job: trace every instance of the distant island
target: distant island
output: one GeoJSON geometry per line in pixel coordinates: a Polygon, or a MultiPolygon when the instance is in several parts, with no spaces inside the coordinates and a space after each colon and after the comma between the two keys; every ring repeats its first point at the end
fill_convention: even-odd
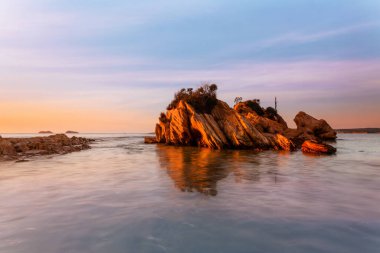
{"type": "Polygon", "coordinates": [[[42,134],[51,134],[54,132],[50,131],[40,131],[37,133],[42,134]]]}
{"type": "Polygon", "coordinates": [[[349,129],[337,129],[335,130],[339,133],[364,133],[371,134],[380,133],[380,128],[353,128],[349,129]]]}
{"type": "Polygon", "coordinates": [[[69,131],[66,131],[66,134],[76,134],[80,132],[75,131],[67,130],[69,131]]]}

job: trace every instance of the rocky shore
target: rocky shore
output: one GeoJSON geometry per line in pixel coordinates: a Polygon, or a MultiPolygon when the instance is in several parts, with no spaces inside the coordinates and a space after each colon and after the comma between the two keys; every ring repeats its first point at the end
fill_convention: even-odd
{"type": "Polygon", "coordinates": [[[304,112],[300,112],[295,116],[296,129],[288,128],[287,124],[274,108],[262,108],[256,99],[237,103],[232,109],[226,102],[216,99],[215,89],[210,92],[210,87],[206,85],[193,92],[191,89],[181,91],[176,94],[175,98],[169,106],[167,112],[161,114],[155,129],[156,139],[147,138],[145,143],[164,143],[170,145],[197,146],[215,149],[224,149],[285,150],[290,151],[301,149],[306,140],[319,145],[317,151],[312,149],[317,145],[310,145],[302,150],[309,153],[322,154],[331,154],[335,152],[335,148],[322,142],[336,140],[336,133],[325,120],[318,120],[304,112]],[[204,106],[196,108],[196,101],[208,100],[204,106]]]}
{"type": "Polygon", "coordinates": [[[44,155],[61,154],[65,154],[77,151],[85,150],[90,148],[90,143],[95,140],[79,137],[73,137],[69,138],[64,134],[57,134],[44,137],[18,138],[0,138],[0,161],[11,160],[24,160],[30,157],[44,155]]]}

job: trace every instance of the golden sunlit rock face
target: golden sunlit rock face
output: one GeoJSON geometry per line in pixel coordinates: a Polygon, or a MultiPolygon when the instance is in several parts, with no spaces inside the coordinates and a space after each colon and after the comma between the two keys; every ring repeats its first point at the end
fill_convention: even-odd
{"type": "Polygon", "coordinates": [[[225,102],[219,101],[210,114],[204,113],[197,113],[191,105],[181,100],[177,107],[169,110],[164,118],[160,118],[160,122],[156,127],[156,136],[158,142],[177,145],[197,145],[202,147],[206,147],[214,149],[233,148],[267,148],[272,144],[265,136],[256,129],[252,123],[227,105],[225,102]]]}
{"type": "Polygon", "coordinates": [[[166,114],[162,113],[159,122],[156,126],[156,142],[174,145],[197,146],[215,149],[223,149],[227,148],[238,149],[254,149],[259,150],[270,149],[291,151],[301,147],[302,143],[306,140],[314,140],[319,141],[335,139],[336,135],[335,131],[323,120],[317,120],[305,113],[301,112],[297,115],[295,121],[297,125],[297,129],[289,129],[287,124],[274,108],[263,109],[256,101],[247,101],[236,104],[234,108],[230,108],[227,103],[218,100],[216,104],[212,109],[210,113],[205,113],[197,112],[191,105],[184,101],[180,101],[176,106],[167,110],[166,114]]]}
{"type": "Polygon", "coordinates": [[[310,153],[318,155],[323,154],[332,154],[336,152],[336,149],[330,145],[326,144],[318,143],[314,141],[312,141],[306,140],[302,145],[302,151],[306,153],[310,153]]]}

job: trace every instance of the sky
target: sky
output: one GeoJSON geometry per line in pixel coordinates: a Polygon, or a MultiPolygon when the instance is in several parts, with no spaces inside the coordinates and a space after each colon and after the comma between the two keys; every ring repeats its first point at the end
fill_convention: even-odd
{"type": "Polygon", "coordinates": [[[324,118],[335,128],[368,127],[380,127],[380,0],[240,0],[194,0],[190,1],[164,0],[2,0],[0,4],[0,133],[36,132],[42,130],[61,132],[72,130],[83,132],[153,132],[159,113],[164,110],[176,91],[183,87],[196,87],[206,82],[218,83],[218,97],[232,105],[236,96],[246,99],[260,98],[263,106],[273,106],[275,95],[279,102],[278,109],[290,126],[294,126],[293,118],[300,111],[304,111],[317,118],[324,118]]]}

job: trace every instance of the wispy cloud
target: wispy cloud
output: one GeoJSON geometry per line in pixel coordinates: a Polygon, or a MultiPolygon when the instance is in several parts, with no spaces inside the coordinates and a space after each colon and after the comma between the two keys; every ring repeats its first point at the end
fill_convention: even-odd
{"type": "MultiPolygon", "coordinates": [[[[223,49],[224,50],[219,53],[231,57],[232,55],[248,53],[254,57],[254,53],[266,52],[269,54],[272,50],[280,48],[283,50],[293,46],[299,46],[311,43],[322,43],[330,39],[334,39],[345,36],[365,31],[373,31],[376,37],[375,31],[380,31],[380,21],[378,22],[368,22],[345,26],[332,29],[303,32],[286,32],[280,35],[273,35],[272,37],[263,39],[256,39],[250,42],[236,45],[231,45],[223,49]]],[[[338,43],[336,45],[336,52],[337,52],[351,46],[350,44],[342,45],[338,43]]],[[[314,50],[318,52],[317,59],[324,55],[318,46],[314,50]]],[[[374,58],[380,54],[380,47],[377,47],[377,51],[373,52],[374,58]]],[[[308,52],[308,56],[313,55],[313,51],[308,52]]],[[[327,55],[327,57],[333,57],[333,55],[327,55]]],[[[367,43],[371,44],[372,44],[369,40],[367,43]]],[[[365,43],[363,46],[368,46],[365,43]]],[[[380,34],[376,35],[380,37],[380,34]]]]}
{"type": "Polygon", "coordinates": [[[302,43],[313,42],[326,39],[333,37],[356,32],[364,30],[370,28],[380,28],[380,22],[373,22],[369,23],[365,23],[342,27],[330,30],[323,31],[319,31],[312,33],[298,33],[294,32],[285,34],[277,37],[265,40],[258,42],[255,46],[263,48],[272,47],[272,46],[288,44],[295,44],[302,43]]]}
{"type": "Polygon", "coordinates": [[[153,2],[123,1],[113,1],[111,5],[106,2],[100,5],[94,4],[94,8],[90,5],[75,7],[75,4],[62,4],[65,2],[53,2],[37,0],[33,1],[29,0],[15,0],[13,1],[0,3],[0,41],[28,38],[29,40],[43,42],[43,40],[62,39],[67,39],[67,36],[72,36],[78,39],[86,37],[90,37],[94,39],[100,36],[106,36],[113,33],[117,33],[128,34],[129,31],[138,29],[147,24],[152,24],[166,20],[173,20],[179,17],[183,18],[189,15],[195,15],[200,12],[207,13],[209,9],[210,1],[199,1],[183,2],[159,0],[153,2]],[[70,8],[65,8],[61,5],[70,6],[70,8]]]}

